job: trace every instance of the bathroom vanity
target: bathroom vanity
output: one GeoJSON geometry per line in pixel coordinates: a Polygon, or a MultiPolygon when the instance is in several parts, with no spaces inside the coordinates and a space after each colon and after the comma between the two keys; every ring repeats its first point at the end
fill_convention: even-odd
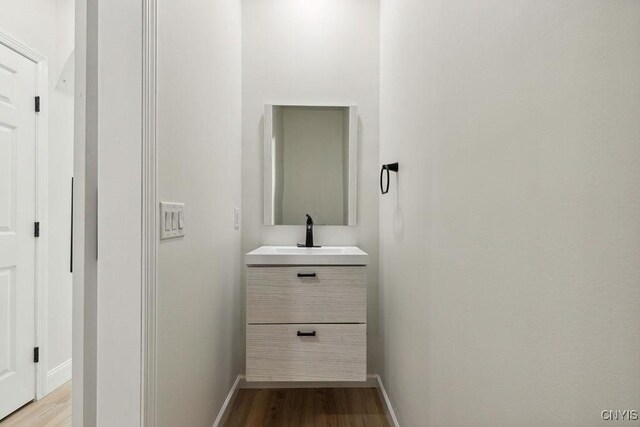
{"type": "Polygon", "coordinates": [[[304,248],[280,246],[264,246],[246,254],[247,274],[246,313],[246,381],[366,381],[366,324],[367,306],[366,273],[368,255],[357,247],[330,247],[304,248]]]}

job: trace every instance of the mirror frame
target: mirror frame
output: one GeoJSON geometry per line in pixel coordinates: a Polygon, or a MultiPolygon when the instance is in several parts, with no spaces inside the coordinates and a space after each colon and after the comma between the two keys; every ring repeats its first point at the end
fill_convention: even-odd
{"type": "MultiPolygon", "coordinates": [[[[357,157],[358,147],[358,120],[357,105],[331,104],[315,105],[293,104],[265,104],[264,115],[264,188],[263,192],[264,206],[264,225],[274,225],[274,200],[273,189],[274,180],[273,175],[274,169],[273,142],[272,138],[273,130],[273,111],[274,107],[330,107],[347,108],[349,120],[348,145],[348,220],[346,225],[333,225],[354,227],[357,222],[357,169],[358,161],[357,157]]],[[[289,225],[292,226],[301,226],[299,225],[289,225]]]]}

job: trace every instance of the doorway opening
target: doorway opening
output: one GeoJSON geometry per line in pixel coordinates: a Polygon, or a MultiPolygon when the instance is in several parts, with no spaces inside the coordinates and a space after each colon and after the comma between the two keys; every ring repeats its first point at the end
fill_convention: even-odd
{"type": "Polygon", "coordinates": [[[75,0],[58,0],[51,2],[15,2],[4,7],[0,22],[0,424],[28,424],[34,421],[55,420],[61,425],[71,424],[72,323],[72,234],[73,160],[74,144],[75,0]]]}

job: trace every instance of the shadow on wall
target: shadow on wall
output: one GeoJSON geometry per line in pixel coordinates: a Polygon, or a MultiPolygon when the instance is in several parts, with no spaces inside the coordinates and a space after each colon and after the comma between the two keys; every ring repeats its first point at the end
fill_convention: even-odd
{"type": "Polygon", "coordinates": [[[394,237],[399,240],[402,240],[404,236],[404,228],[405,224],[404,219],[404,214],[401,203],[400,198],[400,179],[399,174],[393,174],[391,178],[395,178],[395,190],[396,204],[394,208],[393,219],[393,229],[394,237]]]}
{"type": "Polygon", "coordinates": [[[75,80],[75,50],[73,50],[68,57],[62,70],[56,85],[56,89],[61,92],[68,95],[73,96],[74,92],[75,80]]]}

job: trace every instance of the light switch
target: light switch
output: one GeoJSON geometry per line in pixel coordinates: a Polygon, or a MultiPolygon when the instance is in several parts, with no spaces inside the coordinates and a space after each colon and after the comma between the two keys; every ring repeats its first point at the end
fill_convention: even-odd
{"type": "Polygon", "coordinates": [[[240,208],[234,208],[234,229],[238,230],[240,227],[240,208]]]}
{"type": "Polygon", "coordinates": [[[160,216],[161,222],[165,223],[160,225],[160,239],[170,239],[185,236],[186,221],[185,218],[185,203],[161,202],[160,205],[161,211],[160,216]]]}
{"type": "Polygon", "coordinates": [[[174,211],[173,213],[172,211],[172,230],[177,230],[178,228],[178,217],[179,213],[174,211]]]}
{"type": "Polygon", "coordinates": [[[166,231],[170,231],[171,229],[171,212],[164,212],[164,230],[166,231]]]}

